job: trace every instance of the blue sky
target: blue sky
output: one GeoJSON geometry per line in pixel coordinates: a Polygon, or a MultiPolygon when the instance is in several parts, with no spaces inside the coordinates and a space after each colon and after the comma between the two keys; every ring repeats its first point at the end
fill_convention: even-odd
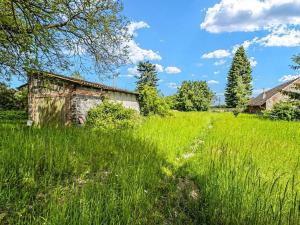
{"type": "MultiPolygon", "coordinates": [[[[178,0],[124,0],[124,13],[131,22],[129,29],[134,36],[134,40],[129,43],[130,57],[133,63],[121,68],[119,77],[115,80],[114,85],[131,90],[135,89],[135,65],[140,60],[149,60],[153,63],[158,65],[160,82],[158,87],[164,95],[174,94],[183,80],[206,80],[214,92],[222,97],[226,83],[226,78],[236,46],[243,44],[247,51],[248,57],[252,60],[254,96],[258,94],[264,88],[270,88],[296,76],[297,72],[290,69],[291,57],[296,54],[300,53],[300,0],[211,0],[190,0],[186,1],[178,0]]],[[[84,74],[87,79],[97,81],[96,77],[84,74]]],[[[112,84],[112,80],[106,80],[105,84],[112,84]]]]}
{"type": "MultiPolygon", "coordinates": [[[[142,50],[151,50],[161,56],[149,61],[163,66],[164,68],[173,67],[180,69],[180,73],[169,74],[165,71],[158,74],[161,80],[159,88],[165,96],[175,93],[178,86],[185,80],[207,80],[211,88],[218,94],[223,95],[226,83],[226,78],[232,58],[232,52],[236,45],[245,44],[249,58],[253,57],[253,77],[254,95],[258,94],[263,88],[270,88],[298,74],[289,68],[292,56],[300,52],[300,4],[299,0],[269,0],[262,2],[255,0],[217,0],[213,1],[203,0],[190,0],[186,1],[176,0],[153,0],[149,1],[133,0],[124,0],[124,14],[134,23],[145,23],[144,28],[136,29],[135,41],[142,50]],[[216,52],[212,54],[215,50],[222,50],[216,52]]],[[[121,77],[117,79],[117,86],[133,89],[136,81],[129,72],[134,73],[133,66],[121,69],[121,77]]],[[[156,58],[150,55],[147,59],[156,58]]]]}

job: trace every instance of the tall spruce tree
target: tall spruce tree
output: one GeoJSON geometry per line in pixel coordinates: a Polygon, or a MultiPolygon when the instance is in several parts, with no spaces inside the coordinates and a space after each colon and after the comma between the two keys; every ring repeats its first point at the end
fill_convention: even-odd
{"type": "Polygon", "coordinates": [[[138,65],[137,70],[139,73],[139,75],[135,77],[137,78],[137,90],[140,94],[138,100],[139,98],[140,108],[141,114],[145,116],[152,115],[156,115],[165,116],[169,114],[169,107],[165,100],[160,96],[157,87],[158,80],[157,75],[157,70],[156,66],[152,64],[148,61],[144,62],[140,62],[138,65]]]}
{"type": "Polygon", "coordinates": [[[230,69],[228,74],[226,91],[225,92],[225,100],[227,107],[232,108],[238,108],[245,107],[252,94],[252,77],[251,73],[252,73],[250,62],[247,57],[245,50],[243,46],[240,46],[236,52],[230,69]],[[242,77],[242,83],[240,80],[242,77]]]}
{"type": "Polygon", "coordinates": [[[138,79],[136,83],[137,83],[137,90],[140,91],[145,85],[156,88],[157,86],[158,79],[157,76],[157,71],[156,66],[152,64],[148,61],[144,62],[140,62],[138,65],[137,71],[139,72],[139,76],[135,77],[138,79]]]}

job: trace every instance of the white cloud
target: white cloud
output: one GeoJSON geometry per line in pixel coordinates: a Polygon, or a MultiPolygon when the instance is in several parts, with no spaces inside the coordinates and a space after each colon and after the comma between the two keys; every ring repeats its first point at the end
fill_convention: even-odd
{"type": "Polygon", "coordinates": [[[219,81],[214,80],[210,80],[206,82],[209,84],[219,84],[219,81]]]}
{"type": "MultiPolygon", "coordinates": [[[[201,24],[201,28],[213,33],[242,31],[243,32],[250,32],[262,30],[268,31],[269,34],[261,38],[255,38],[252,40],[246,40],[242,45],[246,49],[253,44],[259,44],[266,47],[296,47],[300,46],[300,30],[296,28],[300,26],[300,0],[263,0],[265,1],[257,0],[221,0],[220,2],[207,10],[204,22],[201,24]]],[[[232,53],[235,53],[239,45],[233,47],[232,53]]]]}
{"type": "Polygon", "coordinates": [[[258,63],[254,57],[251,57],[249,58],[250,64],[252,67],[255,67],[258,63]]]}
{"type": "Polygon", "coordinates": [[[138,21],[140,22],[132,22],[127,26],[128,32],[130,35],[137,36],[136,30],[142,29],[145,28],[150,28],[150,27],[147,23],[143,21],[138,21]]]}
{"type": "Polygon", "coordinates": [[[249,48],[253,41],[245,40],[247,41],[244,41],[242,45],[246,51],[248,48],[249,48]]]}
{"type": "Polygon", "coordinates": [[[171,66],[166,68],[165,67],[165,72],[169,74],[176,74],[181,73],[181,69],[178,68],[173,66],[171,66]]]}
{"type": "Polygon", "coordinates": [[[180,86],[173,82],[171,82],[167,84],[168,87],[174,89],[176,89],[180,87],[180,86]]]}
{"type": "MultiPolygon", "coordinates": [[[[134,76],[138,76],[139,74],[137,66],[133,66],[135,67],[131,67],[127,69],[128,75],[134,76]]],[[[160,73],[164,71],[164,70],[163,66],[159,64],[155,64],[157,72],[160,73]]]]}
{"type": "MultiPolygon", "coordinates": [[[[268,31],[271,32],[267,35],[261,38],[255,37],[255,38],[251,40],[247,40],[242,44],[246,50],[248,48],[254,44],[258,44],[265,47],[296,47],[300,46],[300,30],[286,26],[287,25],[280,25],[280,26],[269,28],[268,31]]],[[[240,45],[235,45],[233,48],[232,53],[234,54],[239,46],[240,45]]]]}
{"type": "Polygon", "coordinates": [[[137,66],[129,68],[128,67],[127,71],[129,75],[131,75],[135,76],[139,75],[139,73],[137,69],[137,66]]]}
{"type": "Polygon", "coordinates": [[[263,0],[265,1],[257,0],[222,0],[206,11],[206,16],[203,23],[201,24],[201,28],[213,33],[242,31],[247,32],[269,29],[268,28],[284,24],[289,25],[300,25],[300,0],[263,0]]]}
{"type": "Polygon", "coordinates": [[[162,58],[159,54],[158,52],[155,52],[152,50],[143,49],[140,47],[138,45],[135,41],[131,41],[126,45],[128,45],[129,57],[130,61],[134,64],[135,64],[141,61],[150,60],[161,60],[162,58]]]}
{"type": "MultiPolygon", "coordinates": [[[[141,61],[150,60],[161,60],[162,58],[159,54],[159,52],[154,52],[156,51],[141,48],[135,41],[136,40],[131,40],[127,43],[124,44],[128,46],[128,48],[130,63],[131,63],[135,64],[141,61]]],[[[142,21],[138,22],[133,22],[128,25],[128,33],[134,36],[138,36],[137,35],[136,31],[140,29],[147,28],[151,27],[146,23],[142,21]]]]}
{"type": "MultiPolygon", "coordinates": [[[[261,38],[256,37],[251,40],[247,40],[242,43],[242,44],[233,46],[231,51],[229,50],[224,50],[231,53],[230,57],[231,56],[236,53],[237,49],[241,46],[242,46],[247,50],[251,45],[258,44],[265,47],[299,47],[300,45],[300,30],[299,30],[282,25],[282,26],[275,27],[269,30],[271,33],[261,38]]],[[[257,62],[253,61],[254,57],[251,57],[250,60],[252,66],[255,67],[257,64],[257,62]]],[[[213,64],[217,66],[221,65],[223,61],[221,60],[213,64]]],[[[211,53],[209,53],[205,55],[205,56],[209,55],[211,53]]]]}
{"type": "MultiPolygon", "coordinates": [[[[154,64],[158,73],[167,72],[165,73],[172,74],[176,74],[181,72],[181,70],[179,68],[175,67],[168,67],[164,69],[164,67],[162,65],[158,64],[154,64]]],[[[128,75],[134,76],[138,76],[139,75],[138,68],[137,66],[133,66],[135,67],[131,67],[127,69],[128,75]]]]}
{"type": "Polygon", "coordinates": [[[246,51],[251,45],[252,45],[257,42],[258,38],[256,37],[252,40],[247,40],[242,43],[243,44],[234,45],[231,52],[233,53],[231,54],[235,54],[239,47],[242,46],[243,46],[246,51]]]}
{"type": "Polygon", "coordinates": [[[287,82],[295,79],[300,77],[300,75],[286,75],[282,77],[279,79],[279,82],[287,82]]]}
{"type": "Polygon", "coordinates": [[[202,58],[207,59],[217,58],[217,59],[229,57],[231,55],[229,51],[228,50],[220,49],[218,50],[216,50],[212,52],[206,53],[202,55],[202,58]]]}
{"type": "Polygon", "coordinates": [[[226,62],[226,60],[222,59],[220,60],[215,62],[214,64],[215,66],[219,66],[225,64],[226,62]]]}
{"type": "Polygon", "coordinates": [[[255,96],[260,94],[265,90],[263,89],[255,89],[252,91],[252,95],[255,96]]]}
{"type": "Polygon", "coordinates": [[[155,64],[157,72],[160,73],[162,73],[164,71],[164,67],[163,66],[159,64],[155,64]]]}
{"type": "Polygon", "coordinates": [[[131,74],[126,74],[128,75],[120,75],[119,77],[132,78],[135,76],[131,74]]]}
{"type": "Polygon", "coordinates": [[[265,92],[271,89],[269,88],[264,88],[260,89],[255,89],[252,91],[252,95],[255,96],[256,96],[264,92],[265,90],[265,92]]]}
{"type": "MultiPolygon", "coordinates": [[[[202,58],[219,58],[232,57],[236,52],[239,47],[242,46],[247,50],[248,47],[259,40],[256,38],[251,41],[246,40],[243,44],[239,45],[235,45],[233,46],[231,51],[227,50],[217,50],[203,55],[202,58]],[[223,56],[225,57],[220,57],[223,56]]],[[[219,59],[221,60],[215,62],[214,64],[215,66],[219,66],[225,64],[227,60],[223,59],[219,59]]],[[[255,67],[257,64],[257,62],[254,57],[250,57],[249,60],[252,67],[255,67]]]]}
{"type": "Polygon", "coordinates": [[[300,46],[300,30],[293,29],[289,29],[285,26],[281,26],[281,27],[273,29],[271,33],[257,41],[259,43],[264,46],[269,47],[295,47],[300,46]]]}
{"type": "Polygon", "coordinates": [[[215,71],[214,74],[216,75],[220,73],[220,71],[215,71]]]}
{"type": "MultiPolygon", "coordinates": [[[[253,44],[258,42],[259,40],[258,38],[254,38],[254,39],[250,41],[248,40],[244,41],[242,44],[233,46],[231,51],[229,50],[217,50],[203,55],[202,58],[218,58],[217,56],[223,55],[225,59],[225,55],[227,57],[233,57],[237,50],[240,46],[243,46],[246,51],[252,44],[253,44]]],[[[252,67],[255,67],[258,63],[255,59],[254,57],[250,57],[249,60],[252,67]]],[[[219,59],[221,60],[215,62],[214,64],[215,66],[219,66],[225,64],[227,60],[223,59],[219,59]]],[[[216,72],[215,74],[217,74],[216,72]]]]}

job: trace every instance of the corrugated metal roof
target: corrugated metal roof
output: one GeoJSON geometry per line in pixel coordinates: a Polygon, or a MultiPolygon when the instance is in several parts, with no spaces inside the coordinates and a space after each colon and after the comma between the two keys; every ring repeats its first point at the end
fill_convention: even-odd
{"type": "Polygon", "coordinates": [[[123,89],[111,87],[100,83],[91,82],[74,78],[69,77],[56,74],[43,71],[33,71],[28,74],[30,75],[36,76],[40,76],[40,75],[49,77],[66,81],[72,83],[77,84],[81,86],[90,87],[105,90],[115,92],[119,92],[129,94],[139,95],[139,93],[130,91],[123,89]]]}
{"type": "Polygon", "coordinates": [[[268,99],[269,99],[276,94],[280,92],[291,84],[292,84],[296,81],[300,79],[300,78],[299,78],[292,80],[277,86],[267,91],[262,93],[256,97],[251,99],[249,103],[249,106],[261,106],[265,104],[268,99]]]}

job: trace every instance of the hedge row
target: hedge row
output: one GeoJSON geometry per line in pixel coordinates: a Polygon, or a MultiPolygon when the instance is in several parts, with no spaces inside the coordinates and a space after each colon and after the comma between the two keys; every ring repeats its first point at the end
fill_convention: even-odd
{"type": "Polygon", "coordinates": [[[0,120],[7,120],[5,121],[9,120],[13,121],[14,120],[26,120],[27,118],[27,113],[23,111],[0,111],[0,120]]]}

